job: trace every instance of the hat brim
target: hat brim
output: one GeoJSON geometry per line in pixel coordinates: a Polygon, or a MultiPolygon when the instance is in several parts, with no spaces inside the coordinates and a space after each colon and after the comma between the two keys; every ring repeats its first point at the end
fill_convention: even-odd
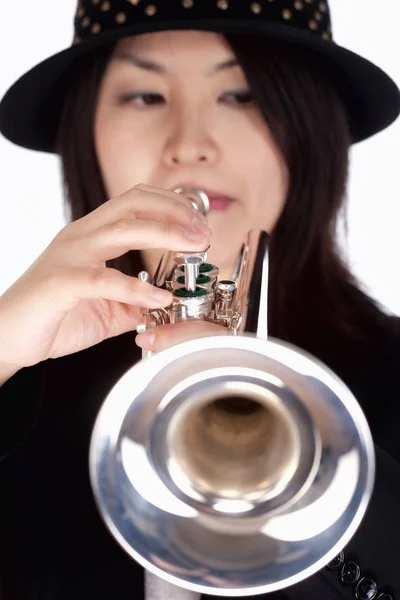
{"type": "Polygon", "coordinates": [[[85,55],[108,43],[114,42],[124,37],[162,30],[195,30],[219,32],[223,34],[235,33],[256,35],[285,42],[313,50],[326,58],[327,67],[333,75],[349,114],[353,144],[362,141],[381,131],[393,123],[400,113],[400,92],[398,86],[383,70],[364,58],[334,43],[311,33],[304,32],[281,25],[242,20],[238,21],[204,19],[204,20],[139,24],[95,35],[54,55],[37,65],[17,80],[4,96],[0,104],[0,132],[10,141],[25,148],[51,153],[55,152],[55,139],[64,101],[77,61],[85,55]]]}

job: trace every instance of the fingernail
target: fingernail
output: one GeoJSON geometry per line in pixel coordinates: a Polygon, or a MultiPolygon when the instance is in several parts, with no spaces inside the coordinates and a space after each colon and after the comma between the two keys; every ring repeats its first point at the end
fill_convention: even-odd
{"type": "Polygon", "coordinates": [[[207,225],[207,219],[205,215],[204,215],[198,210],[194,208],[193,210],[195,214],[201,222],[202,222],[207,225]]]}
{"type": "Polygon", "coordinates": [[[207,223],[199,219],[199,215],[198,214],[194,214],[192,220],[192,226],[197,230],[203,232],[208,232],[210,228],[208,227],[207,223]]]}
{"type": "Polygon", "coordinates": [[[211,235],[211,231],[212,230],[200,232],[202,231],[197,231],[186,229],[185,228],[184,233],[185,237],[192,241],[204,241],[211,235]]]}
{"type": "Polygon", "coordinates": [[[136,342],[138,346],[145,349],[149,349],[153,346],[155,339],[155,334],[151,332],[147,332],[142,334],[138,334],[136,337],[136,342]]]}

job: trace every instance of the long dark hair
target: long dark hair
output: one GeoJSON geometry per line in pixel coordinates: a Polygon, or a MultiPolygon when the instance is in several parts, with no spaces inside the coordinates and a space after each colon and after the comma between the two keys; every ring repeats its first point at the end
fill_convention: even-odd
{"type": "MultiPolygon", "coordinates": [[[[288,166],[290,174],[290,186],[286,205],[271,237],[269,319],[271,335],[293,343],[317,356],[346,379],[349,352],[356,351],[364,357],[372,350],[381,331],[391,320],[377,303],[365,293],[347,266],[337,243],[338,220],[344,214],[348,173],[348,156],[352,139],[349,120],[337,86],[317,55],[305,50],[301,52],[284,44],[240,36],[227,36],[228,41],[242,66],[257,103],[288,166]]],[[[93,124],[99,86],[113,48],[109,46],[86,58],[75,71],[66,100],[58,134],[58,151],[62,160],[66,201],[71,221],[79,219],[107,200],[94,146],[93,124]]],[[[132,251],[107,264],[135,276],[143,268],[139,252],[132,251]]]]}

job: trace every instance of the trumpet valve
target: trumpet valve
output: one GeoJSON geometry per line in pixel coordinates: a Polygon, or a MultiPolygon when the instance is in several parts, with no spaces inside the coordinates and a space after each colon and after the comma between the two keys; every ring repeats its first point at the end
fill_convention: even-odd
{"type": "Polygon", "coordinates": [[[217,283],[216,289],[215,310],[215,317],[218,322],[222,322],[221,324],[229,325],[231,320],[234,297],[236,289],[236,282],[231,280],[222,280],[217,283]]]}

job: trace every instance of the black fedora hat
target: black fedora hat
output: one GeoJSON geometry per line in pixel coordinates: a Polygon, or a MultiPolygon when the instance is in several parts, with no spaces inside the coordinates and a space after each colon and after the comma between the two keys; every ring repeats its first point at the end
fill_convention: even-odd
{"type": "Polygon", "coordinates": [[[42,62],[20,78],[6,93],[0,104],[0,132],[9,140],[23,147],[46,152],[54,152],[56,133],[65,95],[77,64],[84,55],[107,43],[111,43],[126,36],[163,30],[195,29],[225,33],[239,33],[263,36],[314,51],[326,61],[326,67],[333,75],[349,114],[353,142],[364,140],[388,127],[400,114],[400,91],[391,78],[373,63],[338,45],[333,41],[329,6],[326,0],[79,0],[75,18],[75,35],[71,46],[42,62]]]}

